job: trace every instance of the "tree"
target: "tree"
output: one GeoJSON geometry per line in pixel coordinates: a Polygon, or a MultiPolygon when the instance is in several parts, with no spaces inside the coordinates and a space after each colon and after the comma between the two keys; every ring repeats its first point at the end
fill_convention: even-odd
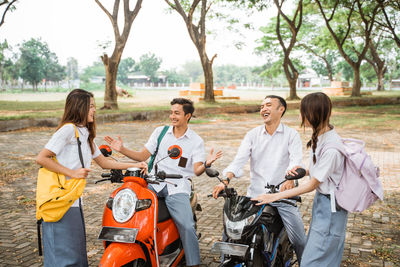
{"type": "Polygon", "coordinates": [[[354,77],[351,97],[361,96],[361,92],[360,67],[370,44],[371,34],[374,24],[375,19],[379,6],[372,2],[358,0],[344,1],[337,0],[333,1],[315,0],[317,4],[327,27],[338,48],[341,55],[352,68],[354,72],[354,77]],[[348,51],[356,49],[355,40],[360,40],[359,46],[361,51],[358,52],[355,57],[351,57],[348,51]],[[356,32],[351,26],[356,24],[360,26],[360,31],[356,32]],[[329,10],[331,10],[329,16],[328,14],[329,10]]]}
{"type": "Polygon", "coordinates": [[[0,7],[4,6],[6,8],[3,11],[1,16],[0,27],[4,24],[6,15],[9,11],[11,11],[15,10],[15,5],[17,1],[18,0],[11,0],[13,1],[5,0],[1,0],[0,5],[0,7]]]}
{"type": "Polygon", "coordinates": [[[40,81],[45,77],[45,67],[46,59],[50,52],[46,43],[42,43],[40,39],[35,39],[33,38],[28,41],[22,43],[20,47],[20,56],[19,60],[20,68],[20,77],[25,80],[32,84],[34,90],[37,90],[37,86],[40,81]]]}
{"type": "Polygon", "coordinates": [[[392,37],[395,42],[400,49],[400,39],[399,28],[396,29],[396,27],[400,22],[399,14],[400,10],[400,1],[396,0],[397,1],[389,0],[377,0],[381,9],[383,16],[382,20],[378,22],[380,23],[379,24],[387,29],[392,35],[392,37]]]}
{"type": "Polygon", "coordinates": [[[162,72],[163,74],[164,75],[165,75],[168,82],[169,83],[177,83],[181,84],[184,83],[188,83],[190,79],[189,78],[189,77],[181,73],[179,73],[174,69],[170,70],[166,70],[162,72]]]}
{"type": "Polygon", "coordinates": [[[385,74],[385,78],[391,82],[394,79],[400,79],[400,64],[398,64],[400,61],[400,53],[399,49],[396,49],[392,48],[387,54],[387,58],[386,62],[387,70],[385,74]]]}
{"type": "Polygon", "coordinates": [[[204,75],[202,66],[200,62],[198,61],[192,60],[194,61],[187,61],[183,64],[182,69],[182,73],[190,78],[190,82],[204,82],[204,75]]]}
{"type": "Polygon", "coordinates": [[[44,73],[45,85],[45,89],[46,91],[46,86],[48,81],[58,82],[62,80],[66,77],[66,69],[65,67],[60,65],[58,61],[58,59],[55,53],[48,51],[50,52],[45,55],[44,62],[44,73]]]}
{"type": "Polygon", "coordinates": [[[304,49],[312,56],[311,67],[318,75],[328,77],[330,81],[333,81],[334,74],[334,64],[336,63],[336,59],[338,55],[336,45],[332,42],[332,38],[328,30],[324,25],[324,21],[322,21],[318,10],[313,2],[309,2],[304,5],[302,30],[299,32],[298,39],[297,49],[304,49]]]}
{"type": "Polygon", "coordinates": [[[135,61],[133,58],[129,57],[128,58],[122,59],[120,63],[118,68],[117,81],[123,83],[123,84],[127,84],[128,82],[128,74],[137,70],[139,66],[135,65],[135,61]]]}
{"type": "Polygon", "coordinates": [[[151,82],[156,82],[158,81],[157,74],[158,69],[159,69],[162,62],[162,59],[155,56],[155,54],[149,53],[148,54],[142,55],[138,64],[139,66],[140,71],[144,74],[149,77],[151,82]]]}
{"type": "Polygon", "coordinates": [[[377,79],[378,81],[377,90],[379,91],[383,91],[384,89],[384,75],[387,69],[385,65],[385,59],[382,59],[378,52],[378,48],[379,49],[381,44],[380,41],[382,40],[378,40],[375,44],[372,38],[370,41],[369,48],[369,53],[366,54],[365,58],[368,63],[372,66],[376,74],[377,79]]]}
{"type": "Polygon", "coordinates": [[[311,67],[318,75],[323,76],[327,76],[330,81],[333,81],[333,78],[335,74],[335,70],[334,66],[337,55],[336,51],[330,50],[326,50],[320,53],[319,53],[311,47],[307,46],[307,50],[311,52],[315,57],[319,59],[320,60],[312,60],[311,63],[311,67]]]}
{"type": "Polygon", "coordinates": [[[262,27],[261,31],[265,34],[261,40],[262,45],[256,49],[260,52],[268,53],[269,63],[265,65],[266,69],[264,69],[262,75],[271,79],[276,76],[279,69],[276,63],[278,60],[282,66],[282,67],[289,84],[290,92],[288,99],[299,99],[296,92],[296,86],[299,73],[298,69],[299,65],[290,57],[295,47],[297,36],[299,33],[303,18],[303,1],[301,0],[297,2],[296,8],[291,18],[283,12],[283,8],[284,0],[279,1],[277,0],[273,0],[278,10],[276,17],[271,20],[267,27],[262,27]],[[280,21],[282,17],[284,21],[280,21]]]}
{"type": "Polygon", "coordinates": [[[6,54],[6,51],[9,50],[9,46],[7,40],[5,40],[1,43],[0,44],[0,77],[2,84],[3,87],[6,81],[5,72],[5,66],[8,61],[8,59],[5,54],[6,54]]]}
{"type": "Polygon", "coordinates": [[[290,94],[288,99],[299,99],[296,92],[296,86],[299,73],[295,66],[290,58],[290,55],[296,42],[297,35],[299,31],[302,24],[303,14],[303,1],[299,0],[297,3],[297,7],[292,19],[289,18],[283,11],[283,4],[286,0],[273,0],[278,10],[276,26],[276,31],[277,37],[284,53],[283,66],[286,77],[289,83],[290,90],[290,94]],[[290,30],[291,35],[289,43],[285,45],[281,32],[281,17],[283,18],[287,25],[290,30]]]}
{"type": "Polygon", "coordinates": [[[12,47],[8,44],[7,40],[4,40],[0,45],[0,72],[1,86],[4,88],[6,84],[10,81],[11,81],[11,85],[15,83],[19,76],[19,65],[16,63],[17,59],[17,55],[12,51],[12,47]]]}
{"type": "Polygon", "coordinates": [[[118,14],[120,6],[120,0],[114,0],[113,10],[112,14],[101,4],[99,0],[94,0],[105,13],[110,20],[113,28],[114,34],[114,41],[115,41],[113,53],[110,57],[105,53],[101,58],[105,68],[106,74],[106,80],[104,100],[104,105],[102,109],[118,109],[116,85],[118,68],[122,55],[124,49],[129,36],[130,31],[132,24],[140,10],[141,6],[143,0],[137,0],[135,7],[133,11],[130,10],[129,5],[130,0],[123,0],[124,20],[122,34],[120,31],[118,23],[118,14]]]}
{"type": "Polygon", "coordinates": [[[215,54],[210,60],[207,54],[206,47],[206,18],[209,11],[212,3],[207,3],[207,0],[195,0],[191,1],[185,0],[181,1],[177,0],[173,0],[173,2],[169,0],[164,1],[174,10],[180,14],[184,21],[186,25],[189,35],[197,50],[200,57],[200,62],[201,62],[204,74],[205,86],[205,93],[204,100],[207,102],[215,102],[213,87],[214,87],[212,64],[217,55],[215,54]],[[196,25],[194,21],[196,9],[199,17],[197,23],[196,25]]]}
{"type": "Polygon", "coordinates": [[[66,75],[68,80],[75,80],[79,78],[78,66],[78,62],[77,59],[73,58],[74,57],[69,57],[67,60],[66,71],[66,75]]]}

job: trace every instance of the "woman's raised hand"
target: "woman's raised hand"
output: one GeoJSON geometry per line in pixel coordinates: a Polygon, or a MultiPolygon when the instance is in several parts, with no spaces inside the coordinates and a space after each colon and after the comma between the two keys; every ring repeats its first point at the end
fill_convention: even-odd
{"type": "Polygon", "coordinates": [[[214,148],[211,148],[210,152],[206,159],[206,165],[209,166],[214,162],[221,157],[222,157],[223,153],[222,151],[219,151],[214,154],[214,148]]]}
{"type": "Polygon", "coordinates": [[[104,140],[110,145],[112,149],[118,151],[116,152],[121,152],[121,151],[123,147],[123,142],[120,136],[118,136],[118,140],[111,138],[113,137],[107,136],[103,138],[105,139],[104,140]]]}

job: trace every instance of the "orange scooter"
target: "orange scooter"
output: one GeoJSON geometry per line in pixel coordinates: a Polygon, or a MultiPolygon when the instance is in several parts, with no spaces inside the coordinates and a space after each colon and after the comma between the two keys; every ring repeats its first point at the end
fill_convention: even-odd
{"type": "MultiPolygon", "coordinates": [[[[103,241],[105,250],[100,262],[100,267],[117,266],[147,267],[172,266],[178,266],[184,258],[184,252],[178,231],[168,211],[164,199],[160,198],[158,199],[155,193],[147,188],[147,184],[157,184],[161,182],[166,182],[165,178],[174,179],[182,178],[182,175],[168,174],[162,171],[157,172],[157,165],[155,165],[156,175],[143,175],[139,168],[130,168],[124,173],[119,170],[111,170],[112,173],[102,174],[103,179],[96,182],[107,181],[123,183],[121,187],[117,188],[110,196],[106,203],[103,216],[102,228],[98,238],[103,241]]],[[[196,221],[195,210],[202,210],[197,201],[196,193],[192,192],[191,197],[191,202],[195,221],[196,221]]],[[[168,156],[175,159],[181,157],[181,150],[174,148],[168,151],[168,156]]],[[[111,156],[111,149],[107,146],[99,147],[105,156],[111,156]]]]}

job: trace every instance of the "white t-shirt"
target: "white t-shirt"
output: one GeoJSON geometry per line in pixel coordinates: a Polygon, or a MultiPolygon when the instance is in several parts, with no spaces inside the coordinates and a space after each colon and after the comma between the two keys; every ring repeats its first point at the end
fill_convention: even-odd
{"type": "MultiPolygon", "coordinates": [[[[66,124],[56,131],[48,142],[44,147],[49,150],[55,154],[58,162],[65,167],[73,170],[78,169],[83,167],[80,161],[77,141],[75,135],[75,130],[73,124],[66,124]]],[[[82,156],[85,168],[90,168],[92,159],[98,157],[101,153],[99,149],[95,143],[95,150],[93,155],[91,151],[88,139],[89,135],[89,130],[85,127],[77,127],[79,134],[79,139],[81,142],[81,146],[82,156]]],[[[79,202],[77,199],[71,207],[79,207],[79,202]]],[[[66,179],[70,179],[70,177],[66,176],[66,179]]]]}
{"type": "MultiPolygon", "coordinates": [[[[205,162],[205,156],[204,143],[201,137],[195,133],[195,132],[188,128],[184,135],[178,138],[175,137],[173,133],[173,128],[171,125],[161,141],[157,155],[154,161],[154,165],[159,160],[165,157],[167,157],[158,163],[158,171],[162,170],[169,174],[179,174],[183,176],[183,179],[165,179],[169,182],[177,184],[177,187],[168,183],[152,184],[152,187],[158,192],[162,190],[167,185],[168,192],[170,195],[178,193],[185,193],[190,194],[191,188],[188,179],[195,175],[194,172],[194,164],[198,162],[205,162]],[[169,148],[174,145],[178,145],[182,150],[182,156],[178,159],[172,159],[167,156],[169,148]]],[[[152,154],[155,152],[158,138],[164,126],[155,128],[148,141],[145,145],[145,148],[152,154]]],[[[153,166],[152,173],[156,170],[153,166]]]]}
{"type": "Polygon", "coordinates": [[[338,184],[341,178],[343,173],[344,163],[344,157],[338,150],[333,148],[325,151],[322,155],[318,156],[322,147],[327,143],[331,143],[333,142],[337,143],[342,144],[340,137],[334,129],[332,129],[318,137],[316,152],[316,164],[313,163],[313,153],[311,148],[310,153],[310,161],[309,170],[310,176],[315,178],[321,182],[317,189],[317,191],[323,194],[330,194],[334,187],[333,180],[335,184],[338,184]]]}

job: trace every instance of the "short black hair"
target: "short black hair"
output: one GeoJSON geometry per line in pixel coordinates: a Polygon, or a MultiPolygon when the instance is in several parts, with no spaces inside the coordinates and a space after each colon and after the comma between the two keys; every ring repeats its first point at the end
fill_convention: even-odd
{"type": "Polygon", "coordinates": [[[171,106],[177,104],[182,105],[185,115],[187,114],[191,114],[191,115],[188,121],[188,123],[193,115],[195,109],[193,103],[190,99],[182,98],[175,98],[170,102],[171,106]]]}
{"type": "Polygon", "coordinates": [[[285,99],[282,98],[282,97],[275,95],[268,95],[264,98],[266,99],[269,98],[273,98],[278,99],[280,103],[284,108],[284,112],[282,114],[282,118],[285,113],[287,109],[287,104],[285,100],[285,99]]]}

